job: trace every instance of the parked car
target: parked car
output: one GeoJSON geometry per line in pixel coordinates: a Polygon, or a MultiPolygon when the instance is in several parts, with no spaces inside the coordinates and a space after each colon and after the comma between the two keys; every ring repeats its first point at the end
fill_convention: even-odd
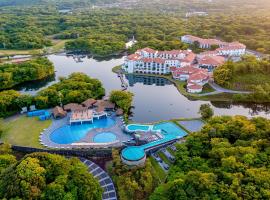
{"type": "Polygon", "coordinates": [[[177,149],[174,145],[171,145],[170,148],[174,151],[178,150],[177,149]]]}
{"type": "Polygon", "coordinates": [[[154,159],[158,162],[162,163],[162,161],[160,157],[155,153],[151,154],[153,155],[154,159]]]}
{"type": "Polygon", "coordinates": [[[163,161],[162,165],[165,170],[169,170],[169,165],[164,162],[163,161]]]}

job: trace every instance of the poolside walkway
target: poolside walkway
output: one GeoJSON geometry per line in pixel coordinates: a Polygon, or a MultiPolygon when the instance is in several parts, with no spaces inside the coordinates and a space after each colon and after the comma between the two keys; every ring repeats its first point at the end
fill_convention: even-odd
{"type": "Polygon", "coordinates": [[[127,134],[124,134],[121,128],[124,124],[123,123],[122,118],[118,117],[114,116],[116,115],[108,116],[115,120],[115,124],[113,126],[105,128],[99,128],[93,129],[88,132],[85,137],[78,141],[71,144],[58,144],[53,142],[50,138],[50,134],[57,129],[65,125],[69,124],[69,121],[70,113],[68,113],[67,117],[64,118],[59,120],[55,120],[53,119],[52,125],[47,129],[40,135],[40,143],[45,146],[51,148],[69,149],[74,148],[100,148],[117,147],[122,146],[122,142],[129,140],[131,136],[127,134]],[[117,139],[116,141],[108,143],[93,143],[93,138],[98,134],[103,132],[112,132],[116,135],[117,139]]]}
{"type": "Polygon", "coordinates": [[[100,185],[103,189],[102,199],[105,200],[117,200],[117,197],[113,181],[112,180],[108,174],[101,168],[98,165],[91,161],[84,158],[80,157],[80,161],[84,163],[88,168],[89,173],[91,173],[98,181],[100,185]]]}

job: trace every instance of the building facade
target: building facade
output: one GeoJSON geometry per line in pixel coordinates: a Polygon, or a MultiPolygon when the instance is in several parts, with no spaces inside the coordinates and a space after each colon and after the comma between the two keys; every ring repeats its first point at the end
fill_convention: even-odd
{"type": "Polygon", "coordinates": [[[155,74],[168,74],[172,71],[170,71],[170,67],[183,67],[189,65],[193,63],[196,57],[196,55],[190,50],[183,50],[161,51],[157,51],[149,48],[145,48],[136,51],[135,54],[132,54],[126,57],[123,66],[122,64],[122,69],[129,73],[155,74]]]}
{"type": "Polygon", "coordinates": [[[231,43],[220,41],[222,40],[214,39],[205,39],[190,35],[185,35],[181,37],[181,41],[188,44],[194,44],[197,42],[199,46],[199,48],[205,49],[209,49],[214,46],[215,46],[219,47],[216,50],[216,55],[225,56],[241,56],[245,54],[246,52],[246,47],[244,44],[237,42],[231,42],[231,43]]]}

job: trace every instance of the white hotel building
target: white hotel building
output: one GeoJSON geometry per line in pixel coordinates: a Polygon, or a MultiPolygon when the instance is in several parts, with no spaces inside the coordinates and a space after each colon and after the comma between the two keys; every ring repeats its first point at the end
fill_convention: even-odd
{"type": "Polygon", "coordinates": [[[190,35],[185,35],[181,37],[181,41],[188,44],[193,44],[196,42],[198,42],[199,47],[203,49],[209,49],[214,45],[218,46],[219,47],[215,50],[216,54],[216,55],[223,56],[241,56],[245,54],[246,52],[246,47],[244,44],[237,42],[230,42],[232,43],[225,42],[215,39],[205,39],[190,35]]]}
{"type": "Polygon", "coordinates": [[[181,67],[185,66],[190,65],[195,61],[196,55],[190,50],[181,50],[161,51],[157,51],[150,48],[145,48],[136,51],[135,54],[130,55],[125,58],[125,61],[123,65],[122,64],[122,69],[126,71],[128,73],[132,73],[155,74],[166,74],[170,73],[170,67],[181,67]]]}

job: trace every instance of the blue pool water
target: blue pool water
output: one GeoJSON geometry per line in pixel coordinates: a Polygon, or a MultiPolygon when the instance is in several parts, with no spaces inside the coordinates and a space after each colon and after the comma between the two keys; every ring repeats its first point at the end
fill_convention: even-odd
{"type": "Polygon", "coordinates": [[[85,137],[88,132],[92,129],[97,128],[106,128],[111,126],[115,124],[115,120],[112,120],[114,119],[107,117],[109,118],[104,118],[97,120],[93,120],[95,121],[91,124],[74,125],[70,126],[71,125],[66,125],[57,129],[50,134],[50,138],[54,143],[61,144],[68,144],[76,142],[80,140],[85,137]]]}
{"type": "Polygon", "coordinates": [[[152,125],[148,125],[134,124],[129,124],[131,125],[127,125],[126,128],[127,130],[132,131],[146,131],[150,130],[151,126],[152,125]]]}
{"type": "Polygon", "coordinates": [[[161,144],[171,141],[175,139],[184,137],[188,133],[173,123],[169,122],[164,122],[166,123],[162,123],[154,125],[153,129],[156,130],[161,130],[161,134],[163,135],[163,138],[159,140],[148,143],[144,145],[138,146],[132,146],[125,148],[122,152],[122,157],[126,159],[127,160],[134,161],[142,159],[145,155],[145,150],[146,150],[151,147],[161,144]]]}
{"type": "Polygon", "coordinates": [[[94,135],[93,142],[98,143],[106,143],[115,141],[117,138],[115,134],[111,132],[102,132],[104,133],[100,133],[95,136],[94,135]]]}

